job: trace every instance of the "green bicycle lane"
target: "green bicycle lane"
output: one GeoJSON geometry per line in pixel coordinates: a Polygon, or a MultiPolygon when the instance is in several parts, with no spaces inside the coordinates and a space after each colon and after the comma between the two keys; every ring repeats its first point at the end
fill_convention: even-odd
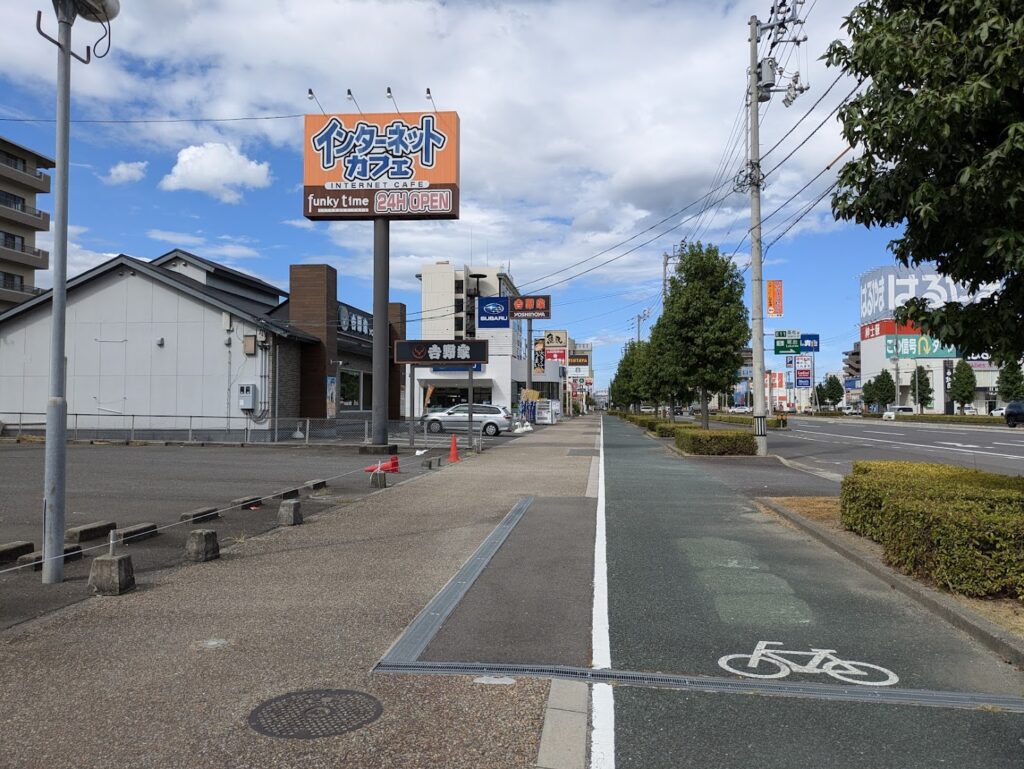
{"type": "MultiPolygon", "coordinates": [[[[604,419],[604,486],[607,536],[609,638],[612,669],[747,680],[718,664],[725,655],[750,655],[759,642],[774,642],[799,664],[808,664],[810,649],[835,649],[835,656],[885,668],[900,679],[892,688],[1021,696],[1024,692],[1024,675],[875,578],[814,541],[759,512],[751,501],[622,421],[604,419]]],[[[694,767],[807,769],[953,766],[982,769],[1024,766],[1024,715],[1018,713],[802,698],[618,686],[614,688],[615,766],[619,768],[694,767]]],[[[778,683],[832,685],[856,692],[881,688],[841,681],[819,671],[792,672],[778,683]]],[[[753,671],[779,672],[782,667],[765,662],[753,671]]],[[[848,669],[847,680],[858,681],[861,670],[848,669]]],[[[745,660],[731,665],[744,670],[745,660]]]]}

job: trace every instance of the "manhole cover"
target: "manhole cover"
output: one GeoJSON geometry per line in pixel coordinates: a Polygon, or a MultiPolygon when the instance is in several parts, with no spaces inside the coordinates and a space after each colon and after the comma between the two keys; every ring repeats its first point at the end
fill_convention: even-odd
{"type": "Polygon", "coordinates": [[[264,702],[252,711],[248,719],[249,726],[263,735],[282,738],[312,739],[342,734],[359,729],[375,721],[383,712],[382,703],[367,693],[351,690],[310,690],[286,694],[264,702]]]}

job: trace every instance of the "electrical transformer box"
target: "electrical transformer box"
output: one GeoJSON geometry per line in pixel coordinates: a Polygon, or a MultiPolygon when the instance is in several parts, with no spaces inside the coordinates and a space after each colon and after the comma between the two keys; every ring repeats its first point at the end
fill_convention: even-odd
{"type": "Polygon", "coordinates": [[[238,405],[241,410],[255,410],[257,397],[257,385],[247,383],[238,385],[238,405]]]}

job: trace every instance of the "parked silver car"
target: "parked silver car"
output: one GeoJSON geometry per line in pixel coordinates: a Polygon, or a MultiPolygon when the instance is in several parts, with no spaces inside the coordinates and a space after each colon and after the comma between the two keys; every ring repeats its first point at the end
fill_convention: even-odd
{"type": "MultiPolygon", "coordinates": [[[[489,405],[473,404],[473,427],[474,431],[481,429],[488,435],[494,436],[512,429],[512,416],[507,408],[489,405]]],[[[427,414],[422,418],[429,432],[436,433],[444,431],[467,431],[469,416],[469,404],[460,404],[441,411],[427,414]]]]}

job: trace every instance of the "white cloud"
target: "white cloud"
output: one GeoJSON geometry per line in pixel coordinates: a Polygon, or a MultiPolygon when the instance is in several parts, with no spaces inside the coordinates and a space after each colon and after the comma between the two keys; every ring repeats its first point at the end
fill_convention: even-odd
{"type": "Polygon", "coordinates": [[[291,219],[289,220],[285,220],[281,223],[300,229],[307,230],[313,230],[315,226],[313,221],[306,219],[291,219]]]}
{"type": "Polygon", "coordinates": [[[117,185],[136,182],[140,181],[145,177],[147,168],[149,164],[148,161],[138,161],[134,162],[120,162],[111,167],[107,175],[99,177],[105,184],[112,185],[117,185]]]}
{"type": "Polygon", "coordinates": [[[249,258],[260,257],[259,252],[252,248],[247,246],[235,243],[229,243],[227,244],[207,247],[203,249],[204,254],[210,256],[218,256],[230,259],[249,258]]]}
{"type": "MultiPolygon", "coordinates": [[[[69,224],[68,229],[67,260],[67,278],[71,278],[101,264],[118,255],[118,253],[94,251],[83,246],[79,243],[79,239],[87,232],[89,228],[69,224]]],[[[37,286],[43,288],[50,288],[53,284],[53,222],[47,233],[39,233],[37,237],[37,247],[50,252],[50,267],[45,271],[37,271],[35,281],[37,286]]]]}
{"type": "Polygon", "coordinates": [[[199,235],[156,229],[147,230],[147,236],[151,239],[172,244],[177,247],[183,247],[198,246],[205,243],[205,238],[199,235]]]}
{"type": "Polygon", "coordinates": [[[270,185],[270,163],[259,163],[247,157],[234,145],[215,142],[207,142],[201,145],[193,145],[180,150],[174,168],[159,183],[160,188],[166,190],[193,190],[205,193],[225,203],[239,203],[242,198],[241,188],[263,188],[270,185]]]}

